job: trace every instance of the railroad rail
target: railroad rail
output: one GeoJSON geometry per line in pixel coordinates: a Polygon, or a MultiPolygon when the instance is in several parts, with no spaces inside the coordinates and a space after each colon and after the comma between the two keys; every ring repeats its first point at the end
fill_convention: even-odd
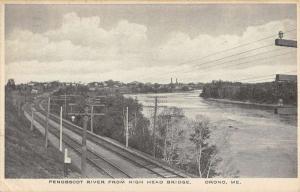
{"type": "MultiPolygon", "coordinates": [[[[130,148],[130,149],[126,148],[122,145],[108,138],[103,137],[87,131],[87,139],[92,142],[108,150],[121,157],[127,161],[130,162],[138,167],[146,169],[152,173],[154,177],[165,178],[181,178],[194,177],[186,174],[178,170],[172,168],[152,158],[151,156],[130,148]]],[[[109,170],[118,170],[124,174],[122,175],[118,175],[125,178],[129,178],[133,176],[131,176],[116,165],[106,161],[104,157],[88,149],[90,156],[88,156],[88,160],[101,171],[104,172],[111,177],[114,177],[109,170]],[[102,159],[102,162],[96,163],[92,159],[102,159]]],[[[82,128],[64,119],[63,120],[63,127],[75,133],[80,136],[82,132],[82,128]]],[[[46,115],[46,111],[42,104],[43,101],[38,103],[37,107],[39,112],[45,117],[46,115]]],[[[59,124],[59,118],[57,115],[50,113],[49,116],[52,121],[59,124]]],[[[76,148],[79,149],[81,144],[76,141],[76,148]]],[[[79,153],[82,151],[78,150],[76,151],[79,153]]],[[[69,136],[67,140],[71,140],[69,136]]],[[[72,145],[75,145],[74,140],[72,145]]],[[[40,121],[44,121],[41,119],[40,117],[40,121]]],[[[70,143],[73,141],[68,141],[70,143]]],[[[65,136],[64,138],[65,142],[65,136]]]]}
{"type": "MultiPolygon", "coordinates": [[[[101,155],[97,153],[90,149],[87,149],[87,160],[103,174],[108,177],[111,178],[131,178],[130,174],[124,171],[117,165],[111,162],[101,155]]],[[[72,149],[79,155],[81,154],[81,144],[79,141],[72,138],[65,134],[63,136],[63,140],[65,145],[72,149]]],[[[51,133],[58,138],[59,138],[59,130],[55,127],[53,125],[49,124],[49,132],[51,133]]],[[[41,116],[37,116],[36,115],[35,120],[36,121],[42,125],[45,124],[45,120],[40,117],[41,116]]]]}

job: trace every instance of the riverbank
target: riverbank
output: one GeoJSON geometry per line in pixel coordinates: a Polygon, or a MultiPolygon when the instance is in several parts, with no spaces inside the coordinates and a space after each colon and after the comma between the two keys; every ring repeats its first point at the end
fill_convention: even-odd
{"type": "Polygon", "coordinates": [[[249,105],[255,106],[270,107],[276,107],[279,105],[272,104],[268,104],[258,103],[247,101],[240,101],[227,99],[223,99],[207,98],[203,98],[208,101],[212,101],[226,103],[234,104],[249,105]]]}
{"type": "MultiPolygon", "coordinates": [[[[203,98],[207,101],[212,101],[226,103],[232,104],[249,105],[254,106],[267,107],[274,108],[279,106],[276,104],[272,104],[258,103],[247,101],[239,101],[227,99],[223,99],[207,98],[203,98]]],[[[283,105],[286,107],[296,107],[298,106],[292,105],[283,105]]]]}

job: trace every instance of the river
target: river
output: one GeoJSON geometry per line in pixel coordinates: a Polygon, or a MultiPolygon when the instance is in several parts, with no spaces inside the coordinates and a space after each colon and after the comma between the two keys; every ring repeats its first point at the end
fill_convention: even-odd
{"type": "MultiPolygon", "coordinates": [[[[174,106],[182,109],[187,117],[195,119],[199,114],[209,119],[212,125],[216,125],[213,131],[220,139],[226,133],[228,135],[228,145],[222,149],[220,153],[223,160],[219,165],[225,174],[229,170],[238,171],[235,175],[242,177],[270,177],[274,178],[297,177],[297,120],[296,116],[281,116],[274,114],[273,109],[259,106],[224,103],[216,101],[209,101],[199,97],[201,90],[191,91],[192,92],[176,93],[142,94],[134,94],[124,95],[127,97],[137,98],[144,106],[143,112],[146,117],[150,118],[153,111],[154,100],[153,96],[159,96],[159,112],[166,106],[174,106]]],[[[229,177],[223,173],[222,177],[229,177]]]]}

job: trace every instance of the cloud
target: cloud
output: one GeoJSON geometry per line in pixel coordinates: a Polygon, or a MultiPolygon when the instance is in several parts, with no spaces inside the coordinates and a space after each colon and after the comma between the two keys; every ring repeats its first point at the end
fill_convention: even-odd
{"type": "MultiPolygon", "coordinates": [[[[108,30],[102,25],[100,17],[96,16],[88,17],[81,17],[73,12],[64,15],[62,19],[62,25],[58,28],[42,33],[35,33],[31,31],[15,28],[6,38],[6,75],[23,81],[28,81],[36,79],[43,80],[52,80],[60,78],[62,80],[86,80],[115,79],[128,82],[133,80],[165,82],[175,75],[179,78],[186,81],[207,81],[218,78],[232,79],[234,73],[238,77],[242,77],[258,68],[261,63],[257,62],[250,65],[245,65],[241,68],[222,65],[213,70],[205,70],[206,66],[219,64],[230,59],[221,59],[227,56],[258,47],[274,43],[274,37],[245,46],[216,54],[210,54],[242,44],[250,42],[275,34],[280,30],[287,31],[295,24],[294,20],[273,21],[260,26],[248,26],[240,36],[227,34],[216,36],[200,33],[192,37],[186,33],[178,31],[172,31],[167,34],[167,38],[158,45],[150,42],[148,38],[148,30],[147,26],[130,22],[126,20],[120,20],[108,30]]],[[[285,56],[275,61],[263,64],[262,74],[269,71],[283,70],[282,63],[287,63],[285,56]]],[[[243,54],[230,58],[239,58],[243,61],[243,57],[263,51],[277,48],[273,46],[251,53],[243,54]]],[[[296,53],[293,61],[287,61],[295,64],[289,65],[289,69],[296,68],[296,53]]]]}
{"type": "MultiPolygon", "coordinates": [[[[295,21],[288,19],[280,21],[274,21],[263,25],[255,26],[250,26],[245,30],[241,36],[235,35],[230,35],[226,34],[218,36],[212,36],[208,34],[199,34],[193,38],[192,38],[187,34],[180,32],[173,32],[170,36],[168,40],[165,44],[161,45],[159,49],[161,50],[159,58],[163,59],[170,64],[175,64],[173,60],[177,60],[176,64],[184,64],[188,61],[192,61],[195,59],[200,62],[202,58],[213,53],[228,49],[229,48],[235,47],[238,45],[247,43],[255,41],[263,38],[267,36],[273,36],[272,38],[257,42],[258,43],[249,44],[249,46],[241,47],[238,50],[240,52],[262,46],[270,44],[274,44],[274,40],[279,30],[286,31],[292,28],[290,26],[295,25],[295,21]]],[[[213,60],[224,57],[225,54],[228,55],[237,51],[237,49],[225,52],[206,59],[207,60],[213,60]]]]}

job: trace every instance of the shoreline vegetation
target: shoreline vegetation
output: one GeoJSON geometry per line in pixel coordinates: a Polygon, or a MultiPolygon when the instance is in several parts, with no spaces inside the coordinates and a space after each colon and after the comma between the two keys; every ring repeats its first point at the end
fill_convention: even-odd
{"type": "Polygon", "coordinates": [[[226,103],[230,103],[239,104],[260,106],[271,107],[275,107],[281,105],[292,107],[297,107],[297,82],[270,82],[250,84],[249,83],[231,82],[223,81],[219,81],[213,81],[204,85],[202,92],[199,96],[212,101],[216,101],[226,103]]]}

